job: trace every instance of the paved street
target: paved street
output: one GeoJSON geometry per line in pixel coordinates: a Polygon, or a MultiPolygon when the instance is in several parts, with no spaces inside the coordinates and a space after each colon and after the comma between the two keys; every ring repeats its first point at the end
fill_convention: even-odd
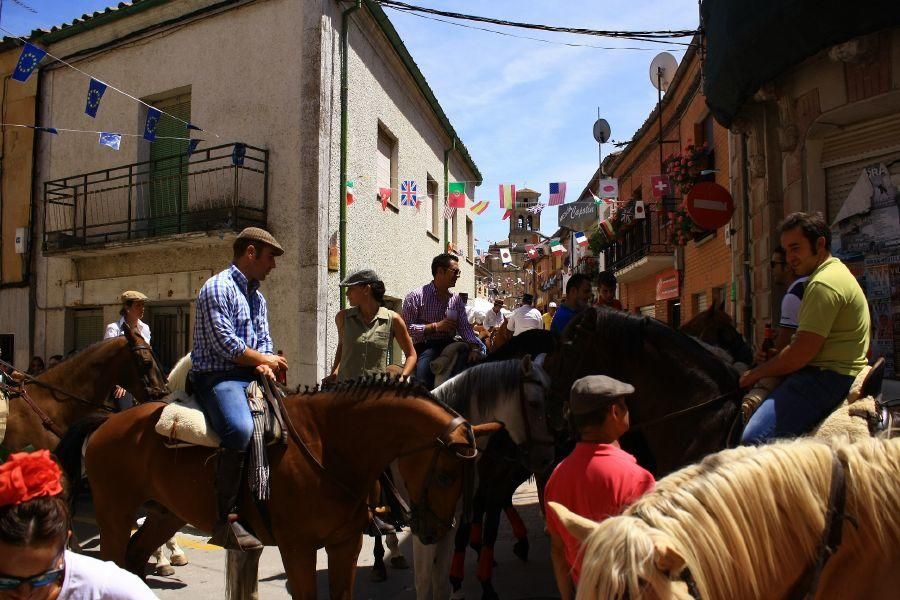
{"type": "MultiPolygon", "coordinates": [[[[529,562],[523,563],[511,553],[514,540],[508,521],[502,520],[495,552],[495,588],[504,600],[535,600],[558,597],[550,565],[548,540],[543,531],[543,524],[538,508],[536,491],[532,483],[526,483],[518,491],[514,500],[528,528],[531,547],[529,562]]],[[[166,578],[148,575],[148,584],[161,599],[190,598],[194,599],[224,599],[224,552],[219,548],[205,543],[206,537],[185,529],[177,538],[187,552],[190,562],[188,566],[177,568],[175,576],[166,578]]],[[[372,562],[372,538],[364,537],[354,597],[361,599],[415,599],[412,570],[388,570],[388,581],[373,584],[369,579],[372,562]]],[[[260,563],[260,599],[290,598],[285,589],[286,578],[277,548],[266,548],[260,563]]],[[[99,549],[96,527],[88,516],[76,517],[76,530],[88,553],[95,556],[99,549]]],[[[476,555],[470,550],[467,562],[466,597],[472,599],[481,598],[481,588],[475,576],[476,555]]],[[[320,598],[327,598],[327,555],[320,549],[317,563],[320,598]]],[[[412,563],[412,543],[408,533],[401,535],[401,549],[412,563]]]]}

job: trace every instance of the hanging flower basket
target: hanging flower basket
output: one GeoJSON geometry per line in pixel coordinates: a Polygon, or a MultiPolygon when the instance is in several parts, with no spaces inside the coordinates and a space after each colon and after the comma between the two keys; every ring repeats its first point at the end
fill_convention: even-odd
{"type": "Polygon", "coordinates": [[[682,195],[688,194],[694,185],[701,180],[701,172],[708,167],[709,151],[708,147],[705,143],[701,145],[689,144],[682,152],[673,154],[666,158],[664,162],[664,171],[680,189],[682,195]]]}
{"type": "Polygon", "coordinates": [[[667,212],[670,221],[669,238],[669,242],[674,245],[684,246],[690,241],[697,239],[698,236],[705,233],[701,228],[694,223],[687,211],[683,203],[673,212],[667,212]]]}

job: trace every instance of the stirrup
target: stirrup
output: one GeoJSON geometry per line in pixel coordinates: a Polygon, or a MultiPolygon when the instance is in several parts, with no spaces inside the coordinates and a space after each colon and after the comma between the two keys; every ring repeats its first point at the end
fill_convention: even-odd
{"type": "Polygon", "coordinates": [[[214,530],[212,537],[208,540],[208,544],[220,546],[227,550],[250,551],[262,550],[264,546],[256,537],[251,534],[236,520],[229,520],[224,523],[218,524],[214,530]]]}

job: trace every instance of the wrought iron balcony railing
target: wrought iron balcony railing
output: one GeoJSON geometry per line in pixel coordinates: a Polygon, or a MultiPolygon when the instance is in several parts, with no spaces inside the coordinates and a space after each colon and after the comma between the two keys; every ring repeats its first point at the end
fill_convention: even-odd
{"type": "Polygon", "coordinates": [[[192,154],[181,154],[44,182],[44,251],[58,253],[121,242],[157,239],[178,234],[202,231],[239,231],[248,225],[265,226],[268,200],[268,151],[239,143],[197,150],[192,154]]]}
{"type": "Polygon", "coordinates": [[[651,211],[647,218],[638,220],[634,227],[625,232],[621,241],[617,241],[604,250],[606,269],[616,271],[623,269],[643,258],[652,255],[670,255],[674,253],[674,247],[669,240],[669,224],[664,222],[661,213],[657,211],[651,211]]]}

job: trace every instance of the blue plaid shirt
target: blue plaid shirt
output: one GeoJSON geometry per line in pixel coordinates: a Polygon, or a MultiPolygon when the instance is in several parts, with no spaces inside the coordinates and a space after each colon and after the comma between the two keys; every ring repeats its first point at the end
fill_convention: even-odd
{"type": "Polygon", "coordinates": [[[273,345],[269,331],[266,300],[258,290],[259,282],[250,282],[236,266],[232,266],[208,279],[201,289],[197,301],[193,348],[191,353],[192,369],[200,373],[225,371],[238,367],[233,361],[248,347],[265,354],[273,354],[273,345]]]}

